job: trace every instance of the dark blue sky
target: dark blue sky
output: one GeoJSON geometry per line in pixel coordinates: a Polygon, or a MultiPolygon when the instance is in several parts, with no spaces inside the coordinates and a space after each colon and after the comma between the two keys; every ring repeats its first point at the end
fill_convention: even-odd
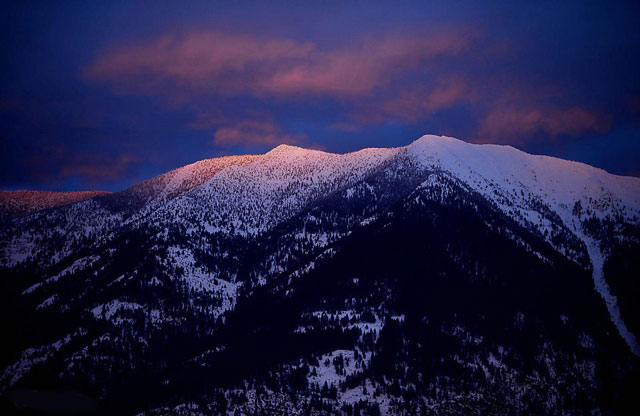
{"type": "Polygon", "coordinates": [[[526,151],[583,161],[619,174],[640,175],[640,2],[493,2],[491,7],[474,2],[308,2],[199,2],[108,1],[18,2],[5,3],[0,20],[0,152],[0,189],[117,190],[170,169],[204,158],[230,154],[263,152],[281,142],[341,152],[367,147],[405,145],[425,133],[448,134],[471,142],[511,144],[526,151]]]}

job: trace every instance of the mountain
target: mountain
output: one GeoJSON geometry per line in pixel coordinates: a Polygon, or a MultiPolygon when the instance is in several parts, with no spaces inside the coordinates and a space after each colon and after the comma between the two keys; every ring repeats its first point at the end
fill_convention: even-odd
{"type": "Polygon", "coordinates": [[[616,414],[635,402],[632,394],[640,378],[640,308],[636,300],[640,294],[640,178],[616,176],[580,163],[525,153],[509,146],[477,145],[446,137],[425,136],[405,147],[336,154],[282,145],[265,154],[203,160],[121,191],[37,212],[5,223],[0,232],[3,329],[10,342],[3,347],[0,392],[8,397],[17,389],[72,390],[97,399],[102,412],[166,414],[269,414],[277,411],[281,414],[616,414]]]}
{"type": "Polygon", "coordinates": [[[0,191],[0,221],[7,221],[19,217],[31,214],[49,208],[70,204],[95,197],[95,196],[108,194],[108,192],[100,191],[70,192],[56,192],[34,191],[20,190],[22,191],[0,191]]]}

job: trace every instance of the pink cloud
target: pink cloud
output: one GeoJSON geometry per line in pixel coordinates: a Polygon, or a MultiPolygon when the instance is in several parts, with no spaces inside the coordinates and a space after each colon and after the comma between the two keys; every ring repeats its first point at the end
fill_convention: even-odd
{"type": "Polygon", "coordinates": [[[56,185],[61,179],[78,178],[91,185],[103,185],[107,182],[119,181],[130,175],[132,166],[143,160],[139,157],[131,154],[112,155],[90,152],[78,152],[61,145],[43,147],[41,153],[35,154],[21,161],[22,165],[28,170],[31,179],[52,185],[56,185]]]}
{"type": "Polygon", "coordinates": [[[348,120],[332,125],[336,130],[355,131],[366,125],[393,122],[415,123],[423,120],[440,110],[450,108],[461,103],[467,103],[479,113],[479,126],[470,138],[475,141],[486,142],[523,143],[532,139],[540,132],[551,138],[563,135],[577,136],[590,132],[603,132],[610,128],[611,120],[605,113],[571,104],[567,99],[567,93],[560,88],[546,85],[537,85],[523,81],[496,77],[478,77],[473,74],[458,74],[436,77],[426,83],[403,89],[386,91],[372,99],[365,99],[358,102],[352,113],[348,115],[348,120]]]}
{"type": "Polygon", "coordinates": [[[572,104],[569,92],[559,86],[549,85],[533,81],[493,78],[484,81],[484,88],[479,91],[477,97],[487,109],[481,117],[476,135],[477,141],[486,142],[523,143],[532,139],[537,135],[542,134],[552,139],[559,136],[578,136],[591,132],[604,132],[611,127],[611,117],[598,109],[572,104]]]}
{"type": "Polygon", "coordinates": [[[186,126],[198,130],[206,130],[215,129],[212,144],[217,146],[228,147],[239,145],[249,146],[256,145],[278,145],[283,143],[292,144],[298,144],[304,139],[304,135],[295,135],[284,132],[268,114],[254,111],[250,111],[242,115],[229,115],[219,109],[214,109],[207,112],[202,112],[197,114],[195,119],[186,126]]]}
{"type": "Polygon", "coordinates": [[[273,122],[269,120],[242,120],[224,125],[216,130],[214,134],[213,144],[219,146],[228,147],[238,145],[278,145],[284,143],[292,144],[297,143],[304,137],[300,136],[290,135],[285,133],[273,122]]]}
{"type": "Polygon", "coordinates": [[[184,94],[185,87],[192,95],[201,93],[271,95],[306,94],[361,95],[370,93],[373,89],[388,84],[394,76],[418,68],[427,61],[442,55],[456,55],[468,44],[468,37],[456,31],[448,30],[421,36],[390,36],[374,39],[362,39],[345,46],[323,49],[312,43],[279,38],[271,38],[209,31],[167,34],[147,42],[114,47],[97,56],[93,63],[83,70],[84,79],[109,83],[120,93],[142,93],[163,96],[178,89],[184,94]]]}
{"type": "Polygon", "coordinates": [[[348,96],[370,94],[375,88],[388,85],[394,76],[416,69],[426,62],[441,55],[457,55],[467,43],[465,36],[446,33],[423,37],[404,37],[398,36],[381,39],[366,39],[352,46],[341,49],[325,51],[317,51],[306,60],[277,72],[260,84],[259,88],[276,93],[325,93],[348,96]]]}
{"type": "Polygon", "coordinates": [[[126,154],[119,155],[115,157],[111,157],[104,155],[94,154],[84,154],[67,161],[60,169],[59,175],[64,178],[79,176],[85,178],[88,182],[111,181],[122,179],[127,173],[132,164],[141,161],[138,157],[132,155],[126,154]]]}
{"type": "Polygon", "coordinates": [[[631,96],[627,101],[627,106],[630,113],[635,116],[640,116],[640,96],[631,96]]]}
{"type": "Polygon", "coordinates": [[[16,97],[0,96],[0,111],[5,112],[12,112],[16,111],[23,110],[25,106],[25,103],[23,99],[16,97]]]}
{"type": "Polygon", "coordinates": [[[434,80],[431,84],[415,86],[411,89],[402,89],[398,91],[390,91],[372,100],[366,100],[358,104],[349,117],[354,121],[350,123],[336,123],[334,127],[341,130],[354,131],[357,125],[374,124],[388,122],[414,122],[419,121],[439,110],[445,109],[461,102],[470,100],[473,94],[466,81],[460,77],[442,77],[434,80]]]}
{"type": "Polygon", "coordinates": [[[478,134],[482,138],[492,142],[505,140],[510,142],[526,140],[527,136],[537,133],[543,133],[552,137],[563,135],[576,136],[589,132],[604,132],[610,127],[611,120],[607,116],[579,107],[572,107],[564,108],[556,106],[532,105],[525,107],[497,106],[492,109],[481,123],[478,134]]]}
{"type": "Polygon", "coordinates": [[[271,67],[293,59],[304,58],[313,49],[313,45],[284,39],[263,39],[253,36],[230,34],[219,32],[191,32],[185,34],[171,33],[144,43],[115,47],[98,56],[94,62],[84,70],[84,75],[89,79],[110,82],[117,88],[132,88],[136,91],[154,93],[156,88],[161,88],[167,81],[180,87],[205,88],[210,91],[221,92],[246,88],[261,71],[272,72],[271,67]]]}
{"type": "Polygon", "coordinates": [[[356,132],[360,130],[362,126],[361,123],[353,122],[338,122],[330,125],[329,127],[332,129],[347,132],[356,132]]]}
{"type": "MultiPolygon", "coordinates": [[[[181,107],[198,97],[216,95],[225,97],[234,96],[275,97],[321,96],[337,98],[348,108],[345,119],[333,124],[331,128],[353,132],[366,125],[391,122],[417,123],[439,111],[463,103],[468,104],[480,118],[476,135],[480,141],[524,141],[539,133],[554,137],[562,135],[576,135],[609,129],[610,119],[597,111],[572,104],[566,91],[530,80],[516,80],[508,73],[489,75],[460,67],[456,73],[441,68],[439,58],[463,56],[466,61],[483,62],[506,56],[515,57],[515,49],[511,43],[498,42],[484,37],[477,31],[468,27],[440,27],[427,32],[350,39],[341,45],[330,47],[290,39],[213,31],[174,32],[143,42],[115,46],[99,54],[83,72],[85,79],[105,83],[121,94],[146,94],[165,98],[169,105],[181,107]]],[[[215,112],[198,116],[188,127],[198,129],[215,129],[213,144],[221,146],[244,144],[275,144],[300,141],[300,137],[284,133],[269,117],[246,114],[234,119],[215,112]]]]}

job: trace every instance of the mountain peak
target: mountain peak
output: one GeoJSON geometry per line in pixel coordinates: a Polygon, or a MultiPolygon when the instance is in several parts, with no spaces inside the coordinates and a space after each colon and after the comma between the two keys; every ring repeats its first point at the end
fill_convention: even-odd
{"type": "Polygon", "coordinates": [[[468,143],[462,140],[448,136],[438,135],[426,134],[412,142],[409,146],[419,144],[424,144],[445,143],[468,143]]]}
{"type": "MultiPolygon", "coordinates": [[[[544,402],[551,387],[564,407],[545,407],[543,413],[585,413],[565,407],[583,396],[590,411],[600,393],[590,388],[601,383],[593,369],[611,363],[605,374],[615,374],[640,353],[633,286],[628,290],[618,282],[634,282],[634,271],[625,257],[639,249],[637,231],[640,215],[640,178],[617,177],[574,162],[529,154],[507,146],[473,144],[448,137],[427,135],[402,148],[370,148],[340,155],[282,144],[264,155],[233,156],[203,160],[166,173],[109,197],[62,207],[3,223],[0,191],[0,269],[5,275],[2,295],[14,294],[20,312],[35,330],[48,329],[40,341],[12,325],[8,337],[18,341],[7,368],[0,372],[0,394],[40,379],[39,374],[59,374],[70,387],[92,380],[89,391],[105,391],[108,406],[131,397],[108,379],[142,370],[134,381],[146,388],[126,385],[139,402],[160,403],[147,394],[166,391],[178,400],[195,398],[191,385],[183,386],[185,377],[215,370],[219,401],[206,408],[212,413],[222,407],[243,414],[257,411],[255,385],[269,406],[313,411],[312,401],[321,400],[328,414],[351,414],[354,401],[373,397],[362,390],[382,392],[377,398],[383,406],[397,400],[397,409],[411,409],[442,400],[431,391],[470,386],[474,400],[458,402],[450,413],[476,403],[476,391],[508,392],[515,411],[540,413],[540,408],[522,409],[520,392],[534,383],[541,388],[527,402],[544,402]],[[255,366],[269,370],[295,397],[261,388],[267,373],[254,373],[255,366]],[[285,355],[256,354],[255,344],[266,342],[279,349],[280,343],[299,343],[285,355]],[[180,336],[191,342],[166,356],[152,353],[173,342],[181,347],[180,336]],[[48,316],[71,316],[49,330],[48,316]],[[403,396],[400,385],[429,387],[403,396]],[[523,338],[539,340],[533,348],[521,348],[523,338]],[[113,374],[113,361],[127,365],[113,374]],[[389,335],[400,342],[382,343],[389,335]],[[405,316],[430,317],[405,321],[405,316]],[[442,373],[450,380],[438,385],[442,373]]],[[[55,388],[57,379],[46,377],[33,388],[55,388]]],[[[176,403],[170,405],[153,413],[172,414],[181,410],[176,403]]],[[[362,414],[378,414],[378,407],[363,408],[362,414]]],[[[383,407],[385,414],[393,414],[394,407],[383,407]]],[[[494,408],[469,411],[489,413],[494,408]]]]}
{"type": "Polygon", "coordinates": [[[301,147],[285,144],[281,144],[270,150],[267,154],[282,153],[286,153],[298,151],[306,151],[307,149],[301,147]]]}

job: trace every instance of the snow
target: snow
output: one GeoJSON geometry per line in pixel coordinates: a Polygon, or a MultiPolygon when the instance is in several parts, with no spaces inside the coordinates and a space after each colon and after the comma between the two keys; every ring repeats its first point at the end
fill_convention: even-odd
{"type": "MultiPolygon", "coordinates": [[[[305,265],[291,274],[291,278],[297,278],[302,276],[308,273],[314,269],[317,261],[324,260],[328,259],[336,255],[337,251],[332,248],[328,248],[330,249],[325,250],[317,256],[314,260],[309,262],[305,265]]],[[[320,246],[324,248],[324,245],[320,246]]]]}
{"type": "Polygon", "coordinates": [[[526,199],[530,194],[547,204],[563,218],[569,220],[573,217],[572,210],[575,203],[581,200],[584,208],[591,207],[600,218],[612,212],[616,202],[620,203],[628,214],[640,213],[640,178],[611,175],[603,170],[582,163],[569,161],[552,157],[527,154],[510,146],[470,144],[450,137],[424,136],[407,147],[409,153],[424,165],[430,167],[438,167],[450,173],[478,192],[496,202],[501,209],[509,212],[510,205],[515,204],[527,209],[526,199]]]}
{"type": "Polygon", "coordinates": [[[14,237],[14,238],[5,250],[5,258],[7,265],[11,267],[23,262],[30,258],[32,253],[36,246],[31,235],[26,233],[22,235],[14,237]]]}
{"type": "Polygon", "coordinates": [[[12,217],[17,217],[29,214],[49,208],[70,204],[97,196],[109,194],[108,192],[100,191],[59,192],[35,191],[31,190],[21,190],[17,191],[0,191],[0,216],[5,215],[12,217]]]}
{"type": "Polygon", "coordinates": [[[169,316],[165,316],[161,310],[134,302],[115,299],[109,302],[95,306],[89,310],[96,320],[104,320],[108,321],[114,325],[121,325],[127,322],[132,322],[133,319],[126,316],[127,311],[143,311],[153,326],[159,326],[166,322],[175,322],[174,318],[169,316]]]}
{"type": "Polygon", "coordinates": [[[48,307],[52,305],[57,298],[57,295],[54,294],[46,299],[35,308],[38,310],[43,309],[48,307]]]}
{"type": "MultiPolygon", "coordinates": [[[[543,156],[530,155],[509,146],[477,145],[446,137],[424,136],[408,146],[390,149],[368,149],[346,154],[334,154],[291,146],[279,146],[264,155],[233,156],[204,160],[171,171],[119,193],[120,198],[145,200],[139,211],[126,215],[106,210],[94,200],[87,200],[53,210],[44,211],[25,221],[26,232],[12,237],[4,252],[5,260],[10,266],[27,260],[40,253],[41,247],[32,243],[43,233],[39,226],[39,218],[45,218],[59,224],[58,230],[51,240],[64,239],[65,247],[48,259],[54,263],[64,258],[75,244],[89,237],[107,239],[118,226],[151,222],[163,231],[170,224],[182,224],[192,233],[202,231],[251,237],[269,230],[298,213],[312,202],[336,191],[343,190],[346,197],[351,198],[374,191],[363,179],[399,156],[408,156],[425,168],[445,171],[495,203],[497,207],[523,224],[535,224],[543,234],[551,225],[546,213],[534,208],[539,203],[560,216],[565,226],[571,227],[572,208],[577,200],[601,219],[615,211],[630,217],[640,212],[640,179],[611,175],[602,170],[579,163],[543,156]]],[[[387,175],[394,175],[392,169],[384,169],[387,175]]],[[[318,236],[320,244],[328,236],[318,236]]],[[[363,226],[376,217],[363,221],[363,226]]]]}
{"type": "Polygon", "coordinates": [[[354,388],[346,390],[344,393],[340,393],[339,396],[338,401],[342,403],[353,404],[362,400],[373,402],[377,402],[379,405],[381,415],[389,415],[398,414],[391,407],[391,398],[385,394],[380,394],[374,398],[373,393],[377,387],[369,379],[365,379],[364,386],[366,389],[366,395],[362,385],[354,388]]]}
{"type": "Polygon", "coordinates": [[[355,319],[359,319],[361,315],[352,310],[345,310],[343,311],[330,312],[324,311],[313,311],[310,315],[318,319],[322,319],[324,315],[329,319],[334,319],[341,320],[346,317],[348,320],[355,319]]]}
{"type": "Polygon", "coordinates": [[[353,374],[357,371],[362,371],[367,367],[371,357],[372,352],[364,353],[360,353],[363,359],[356,361],[354,350],[336,350],[318,357],[319,365],[309,367],[312,374],[315,369],[315,375],[309,374],[308,379],[309,384],[316,383],[321,389],[325,382],[329,387],[333,385],[338,388],[340,383],[345,381],[347,376],[353,374]],[[337,374],[334,362],[341,359],[344,366],[344,374],[337,374]]]}
{"type": "Polygon", "coordinates": [[[29,348],[23,351],[18,361],[8,366],[0,376],[0,393],[2,393],[8,388],[12,386],[31,370],[33,367],[46,362],[58,352],[61,348],[67,344],[76,336],[85,334],[84,330],[81,329],[73,333],[68,334],[65,337],[50,344],[34,348],[29,348]]]}
{"type": "Polygon", "coordinates": [[[193,291],[211,294],[221,301],[221,305],[213,311],[213,315],[217,316],[227,311],[232,310],[235,306],[238,294],[238,290],[242,282],[234,282],[224,279],[206,271],[201,267],[197,267],[193,253],[190,249],[172,246],[168,250],[168,257],[163,260],[181,268],[183,272],[181,278],[186,283],[188,288],[193,291]]]}
{"type": "MultiPolygon", "coordinates": [[[[636,337],[628,330],[602,271],[606,253],[584,233],[581,216],[573,213],[577,202],[588,215],[603,219],[620,215],[626,222],[637,223],[640,215],[640,179],[613,175],[585,164],[549,157],[528,154],[509,146],[470,144],[450,137],[424,136],[407,146],[393,149],[368,149],[346,154],[334,154],[292,146],[279,146],[264,155],[233,156],[200,161],[174,170],[130,188],[117,195],[127,200],[142,200],[141,208],[125,214],[108,210],[94,198],[37,213],[19,220],[19,232],[9,235],[0,257],[8,267],[38,257],[48,266],[74,255],[75,247],[86,247],[98,240],[103,244],[116,236],[123,226],[155,226],[158,238],[166,238],[170,227],[184,227],[190,237],[205,233],[252,238],[264,233],[299,214],[315,202],[335,192],[351,200],[366,195],[377,199],[374,190],[366,181],[367,176],[377,171],[391,177],[395,171],[389,167],[392,161],[407,159],[430,174],[418,188],[427,189],[437,185],[443,176],[455,180],[462,186],[483,196],[499,210],[524,226],[536,231],[559,251],[577,262],[589,260],[593,267],[593,278],[596,289],[604,299],[615,326],[635,354],[640,353],[636,337]],[[569,233],[586,245],[586,252],[563,245],[562,239],[552,238],[559,233],[569,233]],[[51,244],[61,242],[62,246],[49,255],[51,244]],[[41,229],[44,223],[57,224],[53,229],[41,229]]],[[[218,315],[234,308],[240,284],[235,281],[235,276],[197,266],[192,248],[171,246],[162,263],[183,269],[181,277],[189,289],[199,296],[211,295],[222,302],[212,313],[218,315]]],[[[336,253],[329,246],[345,235],[335,232],[307,232],[297,237],[317,248],[328,248],[324,253],[299,268],[291,277],[300,278],[315,267],[318,261],[336,253]]],[[[96,258],[86,257],[75,261],[70,267],[24,290],[25,295],[92,264],[96,258]]],[[[274,258],[265,266],[265,274],[257,277],[263,284],[271,276],[285,271],[286,262],[274,258]]],[[[107,312],[136,306],[115,300],[108,304],[107,312]]],[[[356,224],[367,225],[380,217],[364,212],[356,224]]],[[[379,329],[380,322],[373,323],[355,322],[352,327],[379,329]]],[[[46,308],[57,300],[47,292],[47,297],[37,308],[46,308]]],[[[158,287],[163,282],[154,275],[149,282],[158,287]]],[[[124,274],[111,283],[116,283],[125,278],[124,274]]],[[[533,253],[547,261],[540,253],[533,253]]]]}
{"type": "Polygon", "coordinates": [[[242,236],[254,236],[269,230],[279,223],[292,217],[312,201],[357,182],[384,163],[397,153],[397,149],[367,149],[357,152],[341,155],[289,146],[280,146],[246,164],[229,166],[219,171],[200,187],[173,200],[155,213],[156,218],[176,217],[191,218],[193,223],[201,224],[209,233],[229,233],[242,236]]]}
{"type": "Polygon", "coordinates": [[[130,310],[134,311],[140,309],[144,309],[144,306],[134,302],[121,301],[116,299],[108,303],[99,305],[92,308],[90,312],[93,314],[96,319],[101,319],[112,320],[116,314],[122,310],[130,310]]]}
{"type": "Polygon", "coordinates": [[[596,242],[585,237],[585,240],[593,268],[593,278],[596,289],[605,302],[610,315],[611,319],[618,331],[629,347],[632,353],[640,357],[640,345],[636,337],[627,327],[622,317],[617,301],[617,297],[612,294],[609,286],[604,277],[603,267],[604,261],[602,253],[596,242]]]}
{"type": "Polygon", "coordinates": [[[97,256],[89,256],[77,260],[70,266],[66,268],[59,273],[47,279],[42,282],[37,283],[31,286],[22,292],[22,295],[26,295],[31,293],[42,286],[58,281],[62,277],[75,273],[77,271],[88,267],[100,258],[97,256]]]}
{"type": "MultiPolygon", "coordinates": [[[[375,322],[368,322],[364,321],[361,313],[358,313],[353,310],[344,310],[342,311],[315,311],[308,314],[308,317],[311,317],[320,322],[326,319],[332,321],[340,321],[344,319],[349,321],[342,327],[345,329],[358,329],[362,332],[362,336],[367,333],[371,333],[376,340],[384,326],[384,320],[376,314],[374,312],[375,322]]],[[[397,315],[391,317],[392,320],[403,321],[404,319],[404,315],[397,315]]],[[[303,333],[306,332],[307,327],[300,327],[295,331],[303,333]]]]}
{"type": "MultiPolygon", "coordinates": [[[[531,155],[509,146],[470,144],[450,137],[424,136],[407,147],[409,153],[425,167],[441,169],[493,202],[497,208],[525,226],[532,225],[552,244],[553,227],[547,211],[557,214],[563,226],[586,245],[589,258],[593,268],[593,278],[596,289],[604,299],[613,322],[621,335],[635,355],[640,355],[640,346],[635,336],[626,327],[615,298],[612,294],[603,274],[604,257],[597,243],[585,235],[580,217],[574,214],[573,208],[578,203],[595,217],[601,219],[618,215],[629,221],[637,222],[640,214],[640,178],[617,176],[600,169],[581,163],[545,156],[531,155]]],[[[571,256],[566,248],[555,247],[565,254],[571,256]]]]}
{"type": "Polygon", "coordinates": [[[348,350],[340,349],[322,355],[318,358],[319,366],[310,366],[310,372],[308,375],[308,382],[310,387],[315,384],[322,390],[325,382],[329,388],[333,386],[337,388],[337,402],[342,403],[353,404],[363,399],[376,402],[380,405],[382,415],[391,414],[389,407],[390,399],[386,394],[381,394],[374,398],[373,394],[377,387],[368,379],[363,380],[366,392],[362,385],[346,390],[343,393],[340,389],[340,384],[346,381],[347,376],[362,372],[368,367],[372,357],[373,352],[368,352],[364,353],[358,350],[348,350]],[[336,367],[345,369],[337,373],[336,367]],[[335,366],[341,361],[342,365],[335,366]]]}

